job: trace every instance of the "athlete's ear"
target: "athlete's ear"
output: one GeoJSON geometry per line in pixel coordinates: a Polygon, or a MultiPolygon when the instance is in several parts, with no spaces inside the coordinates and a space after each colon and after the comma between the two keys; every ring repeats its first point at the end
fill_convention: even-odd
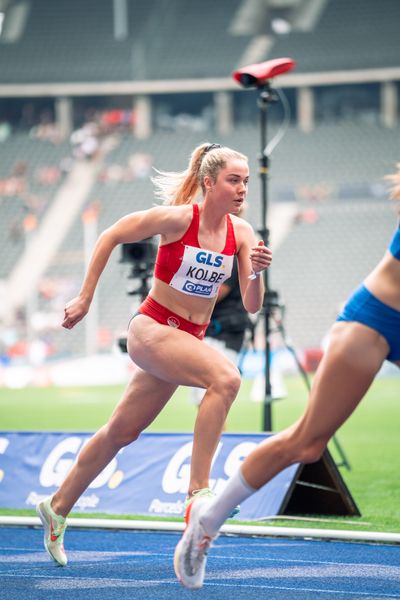
{"type": "Polygon", "coordinates": [[[206,191],[210,192],[212,188],[214,184],[214,183],[213,179],[208,175],[205,175],[204,178],[204,184],[206,191]]]}

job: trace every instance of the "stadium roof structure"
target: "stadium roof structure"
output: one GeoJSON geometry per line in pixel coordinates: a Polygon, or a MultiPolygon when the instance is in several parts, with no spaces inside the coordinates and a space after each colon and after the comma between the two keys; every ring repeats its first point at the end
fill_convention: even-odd
{"type": "Polygon", "coordinates": [[[400,78],[400,43],[397,29],[400,18],[400,3],[395,0],[271,0],[233,0],[217,2],[210,0],[125,0],[116,3],[111,0],[57,0],[27,0],[21,3],[10,0],[0,12],[0,97],[33,96],[143,94],[227,90],[236,88],[230,73],[246,64],[287,56],[297,61],[296,71],[282,79],[282,87],[395,80],[400,78]]]}

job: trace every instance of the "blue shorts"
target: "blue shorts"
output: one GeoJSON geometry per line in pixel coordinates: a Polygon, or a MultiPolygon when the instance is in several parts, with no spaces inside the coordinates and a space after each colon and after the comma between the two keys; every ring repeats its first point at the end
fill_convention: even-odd
{"type": "Polygon", "coordinates": [[[355,321],[365,325],[375,330],[385,338],[389,345],[390,350],[386,360],[395,361],[400,360],[400,312],[390,307],[372,295],[364,285],[360,285],[355,291],[348,300],[343,309],[337,318],[337,321],[355,321]]]}

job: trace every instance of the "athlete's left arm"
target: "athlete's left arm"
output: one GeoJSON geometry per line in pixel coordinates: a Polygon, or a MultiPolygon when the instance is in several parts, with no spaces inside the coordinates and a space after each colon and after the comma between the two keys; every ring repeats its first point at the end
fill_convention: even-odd
{"type": "Polygon", "coordinates": [[[241,293],[245,309],[250,313],[255,313],[261,309],[265,292],[264,283],[262,272],[270,266],[272,259],[272,251],[261,241],[257,241],[254,231],[250,224],[242,220],[235,221],[235,234],[238,250],[237,259],[238,257],[239,278],[241,293]]]}

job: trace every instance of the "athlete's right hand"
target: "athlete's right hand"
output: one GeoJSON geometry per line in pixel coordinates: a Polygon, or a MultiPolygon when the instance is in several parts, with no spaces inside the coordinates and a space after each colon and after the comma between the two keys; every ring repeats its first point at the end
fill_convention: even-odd
{"type": "Polygon", "coordinates": [[[71,329],[80,321],[82,320],[87,313],[89,309],[90,303],[86,300],[79,296],[67,303],[64,309],[64,319],[62,325],[64,328],[71,329]]]}

